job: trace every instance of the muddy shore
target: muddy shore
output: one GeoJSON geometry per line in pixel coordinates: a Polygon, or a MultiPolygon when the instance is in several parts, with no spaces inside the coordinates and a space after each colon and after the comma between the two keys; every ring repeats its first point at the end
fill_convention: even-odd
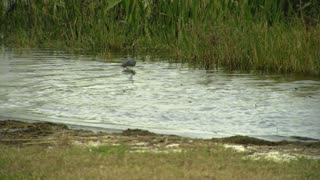
{"type": "Polygon", "coordinates": [[[70,128],[67,125],[44,122],[30,122],[11,120],[0,120],[0,143],[5,145],[22,147],[27,146],[37,145],[49,147],[52,146],[73,146],[71,145],[93,147],[105,145],[112,146],[126,145],[132,152],[178,152],[199,147],[204,147],[213,148],[217,146],[223,146],[227,148],[231,148],[237,151],[245,153],[250,157],[257,158],[261,156],[274,158],[272,160],[283,160],[301,157],[316,159],[320,159],[320,142],[290,142],[286,141],[272,142],[245,136],[235,136],[226,138],[206,139],[200,139],[167,135],[161,135],[138,129],[129,129],[122,132],[103,132],[70,128]]]}

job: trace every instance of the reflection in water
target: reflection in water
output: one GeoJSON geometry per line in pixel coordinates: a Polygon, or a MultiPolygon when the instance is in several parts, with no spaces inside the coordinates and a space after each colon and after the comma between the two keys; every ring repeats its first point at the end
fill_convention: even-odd
{"type": "Polygon", "coordinates": [[[139,61],[139,65],[132,69],[124,69],[120,66],[123,59],[100,60],[92,56],[85,56],[74,54],[67,54],[60,51],[46,50],[36,51],[32,50],[8,51],[3,49],[0,58],[0,116],[7,117],[50,121],[104,128],[143,128],[156,132],[201,137],[217,137],[234,135],[238,134],[261,137],[300,136],[320,139],[320,81],[307,79],[287,79],[282,76],[259,76],[251,74],[229,74],[217,71],[209,72],[202,70],[191,70],[178,65],[159,62],[139,61]]]}
{"type": "Polygon", "coordinates": [[[134,75],[137,73],[132,69],[124,69],[122,72],[126,74],[134,75]]]}
{"type": "Polygon", "coordinates": [[[136,73],[136,71],[132,69],[128,68],[124,69],[122,72],[125,74],[129,74],[129,80],[133,82],[133,77],[136,73]]]}

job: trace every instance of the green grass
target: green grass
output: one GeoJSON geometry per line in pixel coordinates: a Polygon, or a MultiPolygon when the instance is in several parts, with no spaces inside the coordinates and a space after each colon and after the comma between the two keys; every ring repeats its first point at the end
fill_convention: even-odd
{"type": "Polygon", "coordinates": [[[95,147],[90,149],[90,152],[94,152],[108,155],[110,154],[114,154],[123,155],[126,153],[127,153],[127,148],[123,145],[119,145],[121,146],[105,146],[95,147]]]}
{"type": "Polygon", "coordinates": [[[195,148],[178,153],[134,153],[127,151],[123,145],[121,148],[109,147],[98,147],[94,148],[70,146],[64,147],[60,147],[54,146],[50,148],[39,146],[31,146],[21,148],[1,145],[0,150],[0,179],[87,179],[207,179],[310,179],[319,179],[320,160],[301,159],[280,163],[264,160],[249,160],[243,158],[245,154],[222,148],[221,146],[195,148]]]}
{"type": "Polygon", "coordinates": [[[0,35],[5,36],[0,41],[9,46],[55,47],[80,48],[97,52],[102,55],[117,51],[123,51],[130,46],[126,45],[136,41],[139,53],[159,53],[164,52],[170,55],[174,55],[180,62],[188,64],[192,67],[208,69],[221,68],[228,70],[256,71],[266,73],[275,72],[320,75],[320,28],[319,24],[320,10],[320,2],[316,0],[290,0],[277,1],[261,0],[257,1],[217,0],[202,1],[194,0],[155,1],[129,0],[101,0],[97,1],[87,0],[80,3],[74,0],[64,1],[57,0],[47,1],[19,1],[13,10],[9,12],[5,3],[0,4],[0,18],[1,22],[0,35]]]}
{"type": "Polygon", "coordinates": [[[0,143],[0,179],[282,179],[320,179],[320,159],[316,159],[319,155],[319,142],[310,143],[296,142],[272,142],[244,136],[235,136],[226,138],[205,140],[173,136],[157,135],[146,131],[135,129],[129,129],[120,134],[113,134],[69,129],[63,125],[48,123],[32,123],[13,121],[3,121],[0,127],[3,138],[0,143]],[[239,152],[231,146],[241,147],[246,150],[239,152]],[[271,158],[269,154],[275,154],[271,158]],[[309,157],[314,159],[301,158],[309,157]]]}

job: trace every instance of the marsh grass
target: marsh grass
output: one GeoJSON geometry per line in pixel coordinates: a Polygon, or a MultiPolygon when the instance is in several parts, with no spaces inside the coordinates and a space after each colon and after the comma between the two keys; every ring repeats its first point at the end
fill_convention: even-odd
{"type": "Polygon", "coordinates": [[[143,153],[122,153],[129,150],[124,146],[114,148],[108,147],[99,147],[91,151],[92,148],[71,146],[63,147],[57,147],[57,146],[46,148],[42,146],[30,146],[21,148],[10,146],[0,145],[0,179],[37,179],[41,178],[48,179],[139,179],[201,179],[205,178],[210,179],[319,179],[320,162],[317,160],[304,159],[302,158],[288,162],[277,163],[272,161],[244,159],[245,154],[236,152],[229,149],[225,149],[221,146],[196,148],[178,153],[155,153],[151,152],[143,153]]]}
{"type": "Polygon", "coordinates": [[[8,0],[0,3],[1,29],[2,40],[6,45],[17,46],[40,46],[78,48],[87,49],[105,54],[111,51],[120,51],[127,48],[126,44],[137,42],[139,53],[162,52],[175,55],[183,63],[187,63],[192,67],[209,69],[218,68],[223,68],[227,70],[237,70],[267,72],[298,73],[320,75],[320,28],[319,24],[320,8],[320,2],[316,0],[270,1],[266,0],[252,1],[218,0],[203,1],[193,0],[156,1],[146,0],[105,0],[67,1],[54,0],[50,1],[41,0],[35,1],[18,1],[8,0]]]}

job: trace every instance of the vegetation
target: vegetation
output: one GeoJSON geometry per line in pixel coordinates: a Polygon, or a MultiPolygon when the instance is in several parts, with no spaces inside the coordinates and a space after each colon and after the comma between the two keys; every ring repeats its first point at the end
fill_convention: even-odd
{"type": "Polygon", "coordinates": [[[96,132],[71,129],[64,125],[42,122],[35,122],[11,121],[0,121],[0,179],[316,179],[320,178],[319,142],[310,143],[280,142],[270,142],[243,136],[238,136],[220,139],[197,139],[166,135],[159,135],[146,131],[134,129],[128,129],[120,134],[116,133],[96,132]]]}
{"type": "Polygon", "coordinates": [[[319,179],[319,175],[320,165],[319,160],[311,160],[302,158],[288,162],[281,162],[279,163],[262,159],[260,160],[243,159],[244,154],[236,152],[230,149],[225,149],[219,146],[208,148],[203,147],[179,153],[163,153],[147,152],[143,153],[131,152],[123,147],[112,147],[104,146],[91,148],[74,146],[45,148],[41,146],[30,146],[19,148],[8,146],[0,145],[0,178],[3,179],[103,179],[205,179],[319,179]]]}
{"type": "Polygon", "coordinates": [[[28,0],[21,1],[7,0],[0,4],[1,27],[0,32],[4,44],[14,46],[66,47],[88,49],[99,53],[106,54],[111,51],[120,51],[126,48],[126,44],[136,43],[140,53],[154,52],[159,53],[164,52],[168,54],[175,55],[180,62],[187,63],[191,66],[208,69],[221,68],[228,70],[240,70],[266,72],[298,73],[320,75],[320,2],[316,0],[278,0],[274,1],[264,0],[253,1],[243,0],[174,0],[170,1],[154,0],[101,0],[97,1],[89,0],[80,1],[72,0],[38,0],[34,1],[28,0]]]}

